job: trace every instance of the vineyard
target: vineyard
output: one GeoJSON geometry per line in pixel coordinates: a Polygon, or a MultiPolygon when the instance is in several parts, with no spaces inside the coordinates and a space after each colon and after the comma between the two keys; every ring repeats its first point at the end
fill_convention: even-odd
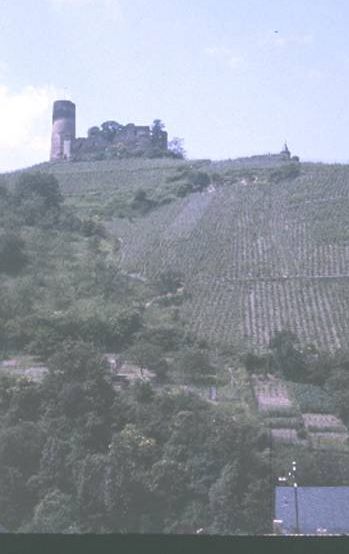
{"type": "Polygon", "coordinates": [[[121,240],[122,247],[117,255],[122,270],[152,281],[167,269],[183,272],[185,280],[185,300],[180,308],[181,317],[198,337],[206,339],[213,345],[232,346],[263,351],[276,330],[288,328],[297,334],[301,341],[332,351],[346,344],[349,337],[349,192],[349,167],[302,163],[299,176],[275,179],[271,170],[261,169],[237,170],[232,162],[186,162],[179,160],[139,160],[43,165],[41,169],[53,171],[59,180],[67,202],[81,214],[103,218],[111,232],[121,240]],[[140,187],[152,198],[166,199],[142,218],[121,217],[113,210],[118,201],[131,197],[140,187]],[[182,169],[198,168],[211,176],[211,185],[206,191],[181,197],[175,194],[174,182],[182,169]]]}

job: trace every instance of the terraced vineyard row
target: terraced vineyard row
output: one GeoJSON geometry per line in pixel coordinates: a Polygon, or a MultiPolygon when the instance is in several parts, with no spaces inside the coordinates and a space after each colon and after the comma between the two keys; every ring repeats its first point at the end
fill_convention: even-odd
{"type": "Polygon", "coordinates": [[[289,280],[282,282],[260,282],[244,288],[243,332],[245,337],[253,337],[256,344],[261,348],[267,344],[275,331],[285,328],[289,328],[306,342],[318,344],[321,336],[321,346],[331,350],[335,348],[339,348],[349,334],[348,318],[346,310],[348,306],[343,304],[342,286],[335,281],[324,282],[318,281],[289,280]]]}
{"type": "MultiPolygon", "coordinates": [[[[122,242],[118,256],[122,271],[139,274],[148,279],[154,279],[165,269],[179,270],[185,275],[185,291],[190,293],[182,308],[182,315],[199,336],[224,345],[241,342],[257,349],[264,349],[275,331],[289,326],[302,340],[332,350],[347,344],[349,336],[349,169],[345,166],[302,164],[300,175],[292,180],[273,181],[270,171],[250,170],[245,174],[228,161],[219,163],[202,162],[200,168],[212,174],[214,181],[210,192],[196,193],[161,206],[142,217],[131,220],[116,217],[106,225],[122,242]]],[[[62,164],[52,167],[70,203],[82,210],[108,202],[108,195],[114,200],[118,194],[132,194],[141,187],[152,194],[171,184],[171,179],[186,162],[173,160],[123,160],[111,162],[62,164]]],[[[192,168],[192,162],[187,162],[188,169],[192,168]]]]}
{"type": "Polygon", "coordinates": [[[162,271],[169,268],[180,270],[186,275],[186,287],[192,298],[183,310],[198,335],[219,342],[230,342],[237,330],[241,338],[248,339],[259,348],[264,348],[276,330],[288,327],[305,340],[332,350],[344,343],[349,335],[348,311],[349,301],[346,286],[349,278],[349,244],[318,244],[311,232],[311,223],[303,219],[303,207],[296,213],[288,208],[288,197],[292,197],[293,188],[269,186],[269,190],[257,186],[247,187],[236,184],[210,193],[196,194],[167,206],[138,222],[116,222],[114,231],[123,238],[122,262],[128,270],[144,273],[145,277],[154,278],[162,271]]]}

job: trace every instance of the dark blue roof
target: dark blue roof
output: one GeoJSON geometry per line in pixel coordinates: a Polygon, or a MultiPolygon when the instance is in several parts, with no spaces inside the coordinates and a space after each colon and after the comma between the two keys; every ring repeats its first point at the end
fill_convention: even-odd
{"type": "MultiPolygon", "coordinates": [[[[349,487],[297,487],[299,523],[299,533],[316,533],[318,529],[325,529],[330,533],[349,533],[349,487]]],[[[296,519],[296,495],[294,487],[276,487],[275,492],[275,519],[282,520],[282,528],[284,533],[293,533],[297,532],[296,519]]]]}

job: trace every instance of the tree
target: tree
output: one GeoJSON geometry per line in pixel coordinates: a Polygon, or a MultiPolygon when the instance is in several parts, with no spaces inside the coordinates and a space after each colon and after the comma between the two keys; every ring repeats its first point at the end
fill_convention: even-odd
{"type": "Polygon", "coordinates": [[[345,351],[338,351],[332,358],[331,371],[326,382],[326,389],[331,392],[335,399],[338,409],[340,415],[347,425],[349,422],[349,353],[345,351]]]}
{"type": "Polygon", "coordinates": [[[101,132],[103,137],[110,142],[112,142],[116,134],[122,129],[122,125],[114,121],[107,121],[101,124],[101,132]]]}
{"type": "Polygon", "coordinates": [[[163,122],[159,119],[155,119],[151,127],[151,134],[152,142],[153,146],[161,146],[164,128],[164,126],[163,122]]]}
{"type": "Polygon", "coordinates": [[[189,178],[192,185],[192,188],[193,192],[200,192],[207,188],[211,181],[210,177],[206,172],[200,171],[195,171],[197,172],[192,172],[189,174],[189,178]]]}
{"type": "Polygon", "coordinates": [[[251,480],[243,499],[241,507],[242,523],[244,530],[251,534],[264,534],[271,531],[271,522],[273,515],[271,512],[271,501],[273,493],[274,493],[270,477],[270,476],[260,479],[256,478],[251,480]]]}
{"type": "Polygon", "coordinates": [[[240,515],[240,508],[237,489],[238,489],[239,474],[237,464],[233,462],[224,466],[218,480],[211,487],[209,493],[209,505],[212,523],[209,528],[210,533],[221,534],[235,534],[239,531],[240,515]]]}
{"type": "Polygon", "coordinates": [[[22,521],[22,518],[28,515],[28,506],[29,502],[28,495],[26,488],[26,480],[21,473],[16,467],[5,465],[1,462],[0,467],[0,500],[1,522],[4,525],[10,530],[15,531],[22,521]]]}
{"type": "Polygon", "coordinates": [[[135,424],[128,424],[122,431],[114,436],[110,446],[110,458],[111,468],[109,478],[108,510],[110,515],[110,525],[112,531],[125,532],[138,532],[142,521],[149,510],[149,503],[151,503],[150,478],[150,470],[156,459],[158,452],[155,440],[144,434],[135,424]]]}
{"type": "Polygon", "coordinates": [[[202,380],[206,376],[216,373],[211,363],[207,352],[198,349],[194,347],[186,350],[182,354],[176,362],[178,366],[182,371],[185,378],[190,380],[194,382],[202,380]]]}
{"type": "Polygon", "coordinates": [[[88,409],[88,404],[87,402],[85,388],[83,384],[79,382],[67,382],[63,384],[63,385],[57,399],[58,401],[58,407],[61,413],[65,415],[68,418],[76,418],[83,415],[88,409]]]}
{"type": "Polygon", "coordinates": [[[69,478],[70,476],[67,470],[67,455],[69,451],[69,443],[57,437],[48,435],[42,450],[40,462],[39,481],[44,491],[51,488],[57,488],[61,490],[65,490],[69,488],[71,484],[69,478]]]}
{"type": "Polygon", "coordinates": [[[55,176],[43,173],[22,173],[16,183],[14,193],[12,196],[13,208],[14,213],[18,221],[30,226],[38,226],[46,228],[50,228],[58,224],[63,198],[60,192],[58,181],[55,176]]]}
{"type": "Polygon", "coordinates": [[[284,329],[283,331],[277,332],[270,342],[270,347],[273,352],[273,361],[275,368],[279,371],[288,379],[298,382],[306,382],[307,378],[306,371],[306,363],[302,352],[297,347],[298,343],[298,339],[296,335],[290,331],[284,329]]]}
{"type": "Polygon", "coordinates": [[[83,382],[90,378],[95,378],[99,375],[103,377],[105,375],[107,367],[103,357],[92,345],[79,341],[67,340],[61,344],[60,352],[53,355],[49,361],[49,367],[52,372],[62,375],[65,382],[73,381],[78,382],[83,382]]]}
{"type": "Polygon", "coordinates": [[[191,495],[189,475],[184,464],[171,459],[166,456],[155,463],[152,467],[150,475],[150,490],[154,496],[153,503],[153,517],[155,521],[160,528],[156,531],[166,532],[170,532],[174,530],[186,504],[191,495]]]}
{"type": "Polygon", "coordinates": [[[104,239],[107,237],[107,233],[105,228],[103,224],[102,223],[91,218],[87,219],[81,220],[81,224],[80,229],[82,233],[85,237],[88,237],[97,236],[104,239]]]}
{"type": "Polygon", "coordinates": [[[131,208],[135,211],[140,213],[140,215],[144,215],[150,211],[150,210],[156,206],[156,201],[153,200],[147,197],[147,193],[144,189],[140,188],[135,192],[133,200],[131,203],[131,208]]]}
{"type": "Polygon", "coordinates": [[[15,232],[8,231],[0,234],[0,273],[16,274],[27,264],[28,259],[24,251],[25,243],[23,239],[15,232]]]}
{"type": "Polygon", "coordinates": [[[168,370],[168,366],[163,354],[163,350],[158,346],[142,340],[135,343],[129,350],[129,358],[133,361],[141,368],[141,372],[145,369],[153,371],[158,375],[156,376],[163,378],[168,370]]]}
{"type": "Polygon", "coordinates": [[[47,493],[35,508],[34,515],[31,525],[25,530],[30,532],[43,533],[67,533],[78,532],[77,519],[77,508],[71,495],[62,493],[60,490],[56,489],[47,493]]]}
{"type": "Polygon", "coordinates": [[[42,198],[44,202],[44,209],[59,208],[63,201],[63,198],[60,192],[59,185],[57,178],[53,175],[38,172],[36,173],[23,173],[19,177],[15,187],[15,199],[17,200],[24,201],[37,196],[42,198]]]}
{"type": "Polygon", "coordinates": [[[11,393],[11,398],[8,410],[6,416],[7,421],[15,425],[21,421],[37,421],[39,417],[40,413],[41,392],[40,385],[25,378],[17,378],[11,393]]]}
{"type": "Polygon", "coordinates": [[[37,470],[39,463],[42,445],[43,445],[43,431],[38,425],[31,422],[21,422],[16,425],[2,429],[0,435],[0,464],[6,465],[17,468],[26,476],[29,476],[37,470]]]}
{"type": "Polygon", "coordinates": [[[246,368],[249,373],[261,373],[265,374],[267,370],[269,358],[265,355],[263,356],[257,355],[252,352],[248,352],[241,358],[246,368]]]}
{"type": "Polygon", "coordinates": [[[100,133],[101,132],[98,126],[92,126],[92,127],[88,129],[88,138],[97,137],[100,133]]]}
{"type": "Polygon", "coordinates": [[[134,200],[138,202],[142,202],[147,201],[147,194],[145,190],[141,188],[138,188],[134,195],[134,200]]]}
{"type": "Polygon", "coordinates": [[[306,376],[307,382],[317,385],[322,386],[325,384],[326,380],[331,374],[332,369],[335,364],[333,358],[330,354],[326,352],[318,351],[316,347],[312,345],[307,345],[305,349],[303,350],[303,354],[306,366],[306,376]]]}
{"type": "Polygon", "coordinates": [[[145,328],[142,332],[142,338],[146,341],[161,348],[163,351],[178,350],[185,344],[191,343],[189,339],[188,339],[182,326],[178,324],[164,324],[160,326],[152,326],[145,328]]]}
{"type": "Polygon", "coordinates": [[[175,158],[184,159],[186,153],[183,146],[183,139],[176,137],[169,142],[168,149],[171,152],[175,158]]]}
{"type": "Polygon", "coordinates": [[[159,278],[157,282],[157,286],[161,294],[176,293],[179,288],[183,285],[184,277],[182,273],[178,271],[168,270],[161,273],[159,278]]]}
{"type": "Polygon", "coordinates": [[[77,498],[82,529],[91,532],[102,532],[107,530],[108,520],[108,509],[107,502],[110,484],[109,480],[110,468],[110,463],[106,455],[98,454],[87,455],[80,465],[77,486],[77,498]]]}

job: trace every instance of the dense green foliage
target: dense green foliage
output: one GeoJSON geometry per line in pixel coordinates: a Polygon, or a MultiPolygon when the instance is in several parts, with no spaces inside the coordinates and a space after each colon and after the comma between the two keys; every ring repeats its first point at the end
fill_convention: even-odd
{"type": "Polygon", "coordinates": [[[155,392],[150,386],[146,395],[141,389],[147,386],[137,383],[128,389],[115,392],[101,356],[85,343],[65,342],[58,353],[49,360],[49,373],[40,385],[8,378],[0,383],[2,421],[0,454],[1,482],[0,502],[3,524],[14,530],[42,532],[194,532],[203,526],[207,532],[233,533],[240,531],[253,533],[268,530],[270,521],[267,509],[270,492],[266,476],[268,472],[266,444],[255,421],[220,410],[195,396],[181,393],[155,392]]]}

